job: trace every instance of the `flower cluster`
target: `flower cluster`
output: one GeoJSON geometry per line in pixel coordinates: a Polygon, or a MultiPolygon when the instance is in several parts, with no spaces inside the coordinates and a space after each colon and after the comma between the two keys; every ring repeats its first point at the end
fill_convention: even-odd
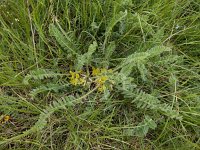
{"type": "Polygon", "coordinates": [[[101,76],[103,77],[99,77],[96,81],[96,82],[99,87],[98,89],[100,92],[104,92],[102,91],[106,90],[105,82],[109,79],[108,78],[107,76],[101,76]]]}
{"type": "Polygon", "coordinates": [[[8,122],[11,118],[9,115],[7,115],[3,117],[2,118],[0,121],[3,125],[4,124],[8,122]]]}
{"type": "Polygon", "coordinates": [[[101,68],[94,68],[93,66],[92,71],[92,76],[96,77],[95,83],[97,84],[98,87],[99,85],[98,90],[98,91],[103,92],[107,88],[105,84],[107,80],[108,81],[109,81],[109,77],[107,75],[108,73],[112,73],[112,70],[110,69],[108,70],[104,68],[100,69],[101,68]]]}
{"type": "Polygon", "coordinates": [[[70,79],[70,83],[73,85],[84,85],[86,82],[86,80],[80,76],[80,73],[82,72],[74,72],[70,71],[70,76],[71,74],[70,79]]]}
{"type": "Polygon", "coordinates": [[[86,84],[86,83],[90,85],[91,83],[95,83],[96,86],[98,86],[98,91],[102,92],[106,90],[107,89],[106,82],[109,81],[110,81],[109,78],[108,73],[112,73],[112,71],[110,68],[109,70],[104,68],[96,68],[92,67],[92,70],[91,75],[86,75],[86,73],[82,71],[76,72],[70,71],[70,78],[69,76],[70,82],[71,84],[76,86],[79,85],[85,86],[86,84]]]}
{"type": "Polygon", "coordinates": [[[113,72],[112,69],[98,68],[96,68],[92,67],[92,75],[94,76],[98,76],[103,74],[112,73],[113,72]]]}

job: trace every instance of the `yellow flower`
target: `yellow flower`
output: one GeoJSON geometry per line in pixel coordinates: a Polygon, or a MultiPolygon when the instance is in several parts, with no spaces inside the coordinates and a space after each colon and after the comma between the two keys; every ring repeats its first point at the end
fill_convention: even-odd
{"type": "Polygon", "coordinates": [[[77,85],[79,82],[80,81],[76,78],[72,78],[71,80],[70,78],[70,83],[73,85],[77,85]]]}
{"type": "Polygon", "coordinates": [[[92,75],[95,76],[99,75],[101,72],[99,68],[94,68],[93,66],[92,71],[92,75]]]}
{"type": "Polygon", "coordinates": [[[79,83],[79,79],[80,77],[78,73],[70,71],[70,75],[71,75],[70,79],[70,83],[73,85],[77,85],[79,83]]]}
{"type": "Polygon", "coordinates": [[[108,79],[108,77],[106,76],[102,76],[98,78],[96,82],[99,84],[104,84],[108,79]]]}
{"type": "Polygon", "coordinates": [[[92,67],[92,74],[93,76],[97,76],[108,73],[112,73],[114,71],[112,69],[100,68],[96,68],[92,67]]]}
{"type": "MultiPolygon", "coordinates": [[[[92,75],[95,79],[93,82],[92,78],[88,78],[88,83],[91,82],[91,83],[94,82],[98,87],[98,91],[102,92],[103,90],[104,92],[106,88],[107,88],[105,84],[107,82],[105,81],[110,81],[109,78],[109,76],[107,76],[107,73],[111,73],[114,72],[110,69],[102,68],[98,68],[92,67],[92,75]]],[[[71,84],[76,86],[77,85],[82,85],[84,86],[87,82],[85,78],[88,76],[85,76],[85,72],[80,71],[76,72],[70,71],[70,75],[69,77],[70,81],[69,81],[71,84]]]]}
{"type": "Polygon", "coordinates": [[[80,76],[77,72],[75,75],[76,77],[75,78],[79,79],[80,77],[80,76]]]}
{"type": "Polygon", "coordinates": [[[11,117],[7,115],[3,117],[1,121],[0,119],[0,123],[4,124],[5,123],[9,121],[11,117]]]}
{"type": "Polygon", "coordinates": [[[74,78],[75,76],[75,72],[70,71],[71,78],[74,78]]]}
{"type": "Polygon", "coordinates": [[[98,91],[102,92],[106,90],[105,82],[109,79],[108,78],[107,76],[103,76],[99,77],[96,81],[96,82],[99,87],[98,86],[98,91]]]}
{"type": "Polygon", "coordinates": [[[80,83],[78,84],[85,84],[86,82],[86,80],[82,78],[79,79],[80,83]]]}
{"type": "Polygon", "coordinates": [[[80,78],[80,74],[79,76],[80,71],[78,72],[74,72],[70,71],[71,78],[80,78]]]}
{"type": "Polygon", "coordinates": [[[70,79],[70,83],[73,85],[79,85],[87,83],[86,82],[86,80],[82,78],[81,78],[79,73],[70,71],[71,76],[70,79]]]}
{"type": "Polygon", "coordinates": [[[8,115],[4,117],[4,121],[6,122],[10,120],[10,115],[9,117],[8,115]]]}

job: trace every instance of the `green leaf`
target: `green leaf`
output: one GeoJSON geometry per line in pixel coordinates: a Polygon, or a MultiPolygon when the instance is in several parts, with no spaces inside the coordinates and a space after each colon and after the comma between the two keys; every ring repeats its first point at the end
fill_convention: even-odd
{"type": "Polygon", "coordinates": [[[69,86],[67,84],[63,85],[50,83],[45,84],[47,85],[42,85],[34,89],[30,92],[30,96],[34,97],[39,94],[47,91],[53,91],[57,93],[58,91],[66,87],[67,86],[69,86]]]}
{"type": "Polygon", "coordinates": [[[108,38],[109,37],[114,26],[123,19],[127,16],[127,10],[125,10],[125,12],[120,11],[119,13],[113,16],[111,20],[108,24],[106,29],[104,42],[103,45],[103,51],[105,51],[105,46],[107,42],[108,38]]]}
{"type": "Polygon", "coordinates": [[[146,75],[148,74],[148,70],[147,69],[143,63],[137,63],[137,67],[140,72],[142,80],[145,81],[147,81],[146,75]]]}
{"type": "Polygon", "coordinates": [[[166,51],[170,51],[171,49],[169,47],[163,46],[156,46],[150,49],[145,52],[136,53],[132,54],[125,59],[117,68],[117,69],[121,68],[121,73],[123,73],[128,76],[132,71],[133,68],[136,67],[138,68],[141,74],[142,79],[145,81],[146,81],[146,76],[148,72],[145,66],[145,65],[149,59],[159,55],[164,52],[166,51]]]}
{"type": "Polygon", "coordinates": [[[146,136],[149,130],[152,129],[154,130],[157,126],[157,125],[149,116],[145,116],[145,119],[135,127],[133,128],[125,129],[124,131],[124,135],[127,136],[135,136],[142,137],[146,136]]]}
{"type": "Polygon", "coordinates": [[[54,24],[50,24],[49,27],[49,32],[51,36],[55,37],[57,42],[61,45],[64,50],[68,50],[67,51],[69,54],[70,52],[74,54],[76,54],[76,49],[74,43],[73,45],[74,41],[70,40],[73,39],[67,35],[63,30],[64,29],[60,29],[63,31],[61,32],[54,24]]]}
{"type": "Polygon", "coordinates": [[[122,12],[122,11],[115,15],[111,20],[108,25],[106,29],[106,31],[105,35],[108,36],[111,32],[114,26],[120,21],[127,16],[127,10],[124,11],[126,12],[122,12]]]}
{"type": "Polygon", "coordinates": [[[80,69],[84,66],[82,65],[89,64],[90,63],[92,56],[92,54],[96,51],[97,47],[98,46],[96,41],[95,41],[91,44],[90,45],[88,49],[88,52],[82,55],[78,55],[77,59],[77,63],[75,68],[77,69],[75,70],[82,70],[80,69]]]}
{"type": "Polygon", "coordinates": [[[114,41],[110,42],[110,43],[106,49],[105,50],[105,57],[107,61],[108,61],[115,50],[116,49],[116,45],[114,41]]]}
{"type": "Polygon", "coordinates": [[[140,90],[141,91],[139,91],[134,94],[135,93],[126,92],[126,96],[131,97],[135,97],[133,101],[131,102],[135,103],[138,108],[145,109],[145,108],[147,109],[151,109],[151,110],[163,112],[166,116],[168,116],[173,119],[174,118],[178,120],[182,120],[182,116],[180,115],[178,111],[174,110],[173,110],[171,106],[165,103],[161,103],[158,99],[159,98],[157,98],[151,94],[148,94],[140,90]]]}
{"type": "Polygon", "coordinates": [[[56,73],[50,70],[46,69],[44,69],[40,68],[35,70],[29,71],[31,72],[27,75],[25,77],[23,81],[24,84],[27,85],[29,84],[29,80],[32,79],[37,80],[41,80],[47,78],[55,78],[59,76],[62,76],[63,74],[56,73]]]}

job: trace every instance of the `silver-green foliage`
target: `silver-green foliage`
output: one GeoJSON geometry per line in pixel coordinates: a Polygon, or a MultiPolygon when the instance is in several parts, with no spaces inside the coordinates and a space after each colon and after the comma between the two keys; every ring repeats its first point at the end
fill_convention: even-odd
{"type": "Polygon", "coordinates": [[[134,67],[137,67],[140,72],[141,76],[143,80],[146,80],[146,76],[148,72],[146,67],[145,66],[145,65],[149,60],[150,59],[156,56],[158,56],[162,53],[167,51],[171,51],[172,50],[168,47],[164,46],[156,46],[150,49],[145,52],[140,52],[134,53],[130,55],[126,58],[122,62],[117,68],[117,69],[121,69],[121,73],[126,74],[124,75],[129,76],[132,71],[134,67]]]}
{"type": "MultiPolygon", "coordinates": [[[[169,106],[171,105],[165,103],[161,103],[160,100],[151,94],[148,94],[142,91],[138,91],[135,95],[135,98],[131,102],[136,104],[138,108],[145,109],[152,109],[150,110],[157,112],[155,111],[160,111],[164,113],[167,117],[168,116],[173,119],[174,118],[180,120],[182,120],[182,116],[180,115],[178,111],[174,110],[173,110],[172,106],[169,106]]],[[[132,94],[128,95],[131,96],[131,95],[132,94]]]]}
{"type": "Polygon", "coordinates": [[[49,27],[49,32],[51,36],[55,37],[56,40],[65,51],[67,51],[67,53],[77,54],[76,53],[76,49],[77,49],[74,43],[74,40],[72,40],[73,38],[63,30],[59,25],[58,23],[59,28],[60,27],[60,31],[54,24],[50,24],[49,27]]]}
{"type": "Polygon", "coordinates": [[[123,135],[128,136],[136,136],[143,137],[147,135],[147,134],[150,129],[154,130],[157,126],[157,125],[154,121],[153,119],[146,115],[143,121],[136,126],[135,127],[127,128],[123,130],[123,135]]]}
{"type": "Polygon", "coordinates": [[[124,19],[127,15],[127,10],[123,11],[125,12],[120,11],[118,14],[114,14],[112,18],[109,22],[106,28],[105,35],[104,43],[103,46],[103,50],[105,50],[105,48],[108,38],[111,34],[112,32],[110,31],[112,31],[114,26],[119,22],[124,19]]]}
{"type": "Polygon", "coordinates": [[[84,53],[85,54],[79,55],[77,57],[77,63],[75,67],[76,67],[76,70],[80,70],[83,66],[83,65],[87,64],[87,65],[91,62],[92,56],[92,54],[96,51],[97,47],[98,46],[96,41],[95,41],[91,44],[90,45],[88,49],[88,52],[84,53]]]}
{"type": "Polygon", "coordinates": [[[39,94],[45,92],[50,91],[54,91],[52,92],[58,93],[59,91],[60,90],[68,86],[68,84],[64,84],[54,83],[49,83],[42,85],[38,87],[37,87],[30,92],[30,94],[33,98],[34,97],[39,94]]]}
{"type": "Polygon", "coordinates": [[[172,109],[174,108],[168,104],[163,102],[156,97],[151,93],[148,94],[140,89],[139,88],[135,82],[134,84],[134,79],[130,77],[128,77],[121,73],[117,73],[119,74],[115,74],[116,83],[118,84],[117,87],[119,91],[123,94],[125,98],[127,98],[131,100],[131,103],[135,104],[137,107],[138,108],[142,110],[146,109],[150,109],[152,111],[156,113],[160,113],[173,119],[174,118],[180,120],[182,120],[182,116],[180,115],[178,111],[172,109]]]}
{"type": "Polygon", "coordinates": [[[59,76],[62,76],[63,74],[53,72],[53,71],[46,69],[39,68],[39,69],[34,70],[30,71],[30,73],[26,75],[23,81],[23,83],[27,85],[29,84],[29,80],[31,79],[36,80],[42,80],[46,78],[55,78],[59,76]]]}

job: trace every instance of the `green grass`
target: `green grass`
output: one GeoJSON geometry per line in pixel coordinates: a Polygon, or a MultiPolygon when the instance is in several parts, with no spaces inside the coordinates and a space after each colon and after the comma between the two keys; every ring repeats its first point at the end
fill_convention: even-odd
{"type": "Polygon", "coordinates": [[[0,150],[9,150],[14,149],[18,150],[35,149],[45,150],[92,149],[96,150],[105,149],[158,149],[170,149],[193,150],[200,149],[200,13],[200,0],[104,0],[85,0],[81,1],[75,0],[62,1],[44,0],[37,1],[31,0],[8,0],[0,2],[0,134],[0,150]],[[104,69],[104,73],[96,75],[92,74],[95,68],[104,69]],[[2,123],[6,115],[12,117],[8,122],[2,123]],[[73,78],[70,71],[76,72],[83,71],[73,78]],[[73,85],[72,81],[77,81],[77,85],[73,85]],[[113,72],[107,71],[111,68],[113,72]],[[99,88],[103,88],[102,93],[99,88]]]}

